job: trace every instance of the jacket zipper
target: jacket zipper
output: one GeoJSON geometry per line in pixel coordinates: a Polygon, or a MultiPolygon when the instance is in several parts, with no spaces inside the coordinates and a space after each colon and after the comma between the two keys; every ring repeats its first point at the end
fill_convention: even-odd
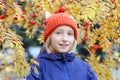
{"type": "Polygon", "coordinates": [[[68,74],[66,68],[66,63],[64,63],[64,68],[66,80],[69,80],[68,74]]]}

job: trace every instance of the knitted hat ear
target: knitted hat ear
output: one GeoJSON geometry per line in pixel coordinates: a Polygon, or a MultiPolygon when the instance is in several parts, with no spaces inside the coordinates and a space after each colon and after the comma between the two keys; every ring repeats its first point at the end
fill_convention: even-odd
{"type": "Polygon", "coordinates": [[[70,16],[73,20],[77,23],[73,16],[70,16]]]}
{"type": "Polygon", "coordinates": [[[47,18],[51,16],[51,13],[47,11],[45,11],[44,16],[45,21],[47,18]]]}

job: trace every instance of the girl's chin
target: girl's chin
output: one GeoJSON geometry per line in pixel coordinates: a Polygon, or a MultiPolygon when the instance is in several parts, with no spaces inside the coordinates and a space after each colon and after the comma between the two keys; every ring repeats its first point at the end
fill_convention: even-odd
{"type": "Polygon", "coordinates": [[[69,51],[67,50],[60,50],[57,52],[61,53],[65,53],[69,51]]]}

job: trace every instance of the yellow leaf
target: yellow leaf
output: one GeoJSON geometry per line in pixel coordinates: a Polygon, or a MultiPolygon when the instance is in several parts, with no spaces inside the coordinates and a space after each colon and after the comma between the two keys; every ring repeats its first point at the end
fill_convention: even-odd
{"type": "Polygon", "coordinates": [[[13,2],[15,0],[9,0],[9,2],[13,2]]]}
{"type": "Polygon", "coordinates": [[[14,48],[14,44],[12,43],[10,43],[10,48],[14,48]]]}
{"type": "Polygon", "coordinates": [[[36,60],[32,59],[31,60],[30,59],[31,63],[35,64],[39,66],[39,64],[36,60]]]}

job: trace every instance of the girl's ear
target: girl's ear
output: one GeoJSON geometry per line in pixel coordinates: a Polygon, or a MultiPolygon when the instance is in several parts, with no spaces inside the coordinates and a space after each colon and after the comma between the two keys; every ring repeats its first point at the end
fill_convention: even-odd
{"type": "Polygon", "coordinates": [[[45,11],[44,16],[45,21],[47,18],[51,16],[51,13],[47,11],[45,11]]]}

